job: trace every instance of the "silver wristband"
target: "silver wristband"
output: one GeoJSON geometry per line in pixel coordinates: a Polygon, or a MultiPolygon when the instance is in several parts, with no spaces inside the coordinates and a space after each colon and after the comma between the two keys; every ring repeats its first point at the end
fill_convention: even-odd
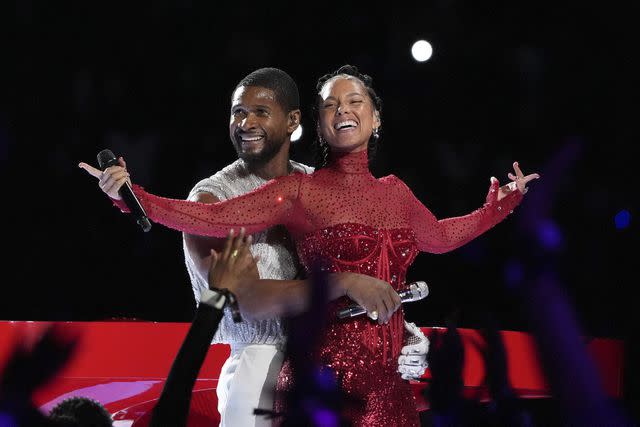
{"type": "Polygon", "coordinates": [[[200,295],[200,302],[208,305],[220,310],[224,307],[227,299],[227,295],[215,291],[210,289],[202,289],[200,295]]]}

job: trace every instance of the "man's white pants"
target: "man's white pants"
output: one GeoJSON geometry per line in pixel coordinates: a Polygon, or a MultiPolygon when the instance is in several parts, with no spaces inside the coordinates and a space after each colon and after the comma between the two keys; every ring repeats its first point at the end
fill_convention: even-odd
{"type": "Polygon", "coordinates": [[[233,344],[230,356],[222,366],[217,387],[218,408],[221,418],[220,427],[270,427],[273,421],[263,416],[256,417],[253,413],[254,408],[267,409],[271,410],[273,406],[273,396],[283,359],[283,353],[279,346],[260,344],[238,345],[233,344]]]}

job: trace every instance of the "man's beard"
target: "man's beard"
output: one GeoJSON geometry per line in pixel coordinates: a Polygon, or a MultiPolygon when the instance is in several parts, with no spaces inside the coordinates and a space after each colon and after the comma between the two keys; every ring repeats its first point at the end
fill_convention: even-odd
{"type": "Polygon", "coordinates": [[[265,164],[275,157],[283,144],[278,144],[269,139],[266,138],[262,148],[259,152],[246,152],[242,150],[242,143],[240,137],[236,136],[234,144],[238,157],[248,163],[254,165],[260,165],[265,164]]]}

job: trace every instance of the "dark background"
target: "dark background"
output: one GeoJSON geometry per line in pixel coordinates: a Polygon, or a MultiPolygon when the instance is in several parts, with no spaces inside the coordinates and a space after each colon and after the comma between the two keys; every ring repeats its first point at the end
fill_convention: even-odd
{"type": "Polygon", "coordinates": [[[440,326],[454,313],[462,327],[478,327],[487,310],[497,317],[502,329],[528,330],[520,305],[504,289],[513,289],[531,274],[531,259],[538,260],[540,268],[555,268],[586,335],[626,339],[629,350],[627,388],[633,394],[637,304],[631,296],[637,283],[633,239],[637,234],[635,160],[630,154],[638,110],[635,96],[637,56],[632,8],[579,1],[466,2],[451,0],[387,5],[230,3],[225,7],[212,1],[112,2],[108,3],[23,1],[7,12],[9,35],[4,52],[0,125],[6,243],[0,318],[10,320],[101,320],[127,318],[158,321],[190,321],[195,306],[183,259],[180,234],[157,225],[145,234],[100,192],[94,179],[76,167],[79,160],[96,164],[95,155],[105,147],[126,158],[134,180],[155,194],[184,199],[193,184],[236,159],[227,132],[230,95],[238,80],[260,66],[276,66],[289,72],[300,85],[305,133],[292,152],[293,159],[309,163],[313,128],[311,109],[317,77],[349,62],[372,76],[383,103],[383,138],[374,168],[375,176],[397,174],[439,218],[466,214],[482,205],[492,174],[505,183],[513,161],[518,159],[525,173],[540,173],[515,215],[465,247],[445,255],[420,254],[409,273],[411,280],[426,280],[432,292],[426,300],[406,307],[407,316],[421,326],[440,326]],[[423,64],[411,59],[410,44],[422,37],[434,46],[434,56],[423,64]],[[614,218],[624,209],[632,216],[627,228],[617,228],[614,218]]]}

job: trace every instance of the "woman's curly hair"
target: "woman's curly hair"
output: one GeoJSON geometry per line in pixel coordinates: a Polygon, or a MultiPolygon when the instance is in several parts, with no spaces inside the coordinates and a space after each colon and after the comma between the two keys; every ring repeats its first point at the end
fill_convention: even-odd
{"type": "MultiPolygon", "coordinates": [[[[341,75],[345,75],[354,77],[361,81],[366,89],[369,97],[378,113],[381,114],[382,108],[382,101],[375,91],[372,85],[373,78],[368,75],[361,73],[356,66],[350,65],[344,65],[333,72],[324,75],[318,79],[316,87],[319,98],[319,93],[327,82],[337,76],[341,75]]],[[[314,117],[316,124],[316,139],[314,143],[315,159],[315,168],[318,169],[325,167],[328,161],[330,148],[321,136],[319,128],[319,99],[316,99],[313,109],[314,117]]],[[[368,142],[368,147],[367,152],[370,163],[375,156],[380,136],[381,125],[376,133],[372,134],[368,142]]]]}

